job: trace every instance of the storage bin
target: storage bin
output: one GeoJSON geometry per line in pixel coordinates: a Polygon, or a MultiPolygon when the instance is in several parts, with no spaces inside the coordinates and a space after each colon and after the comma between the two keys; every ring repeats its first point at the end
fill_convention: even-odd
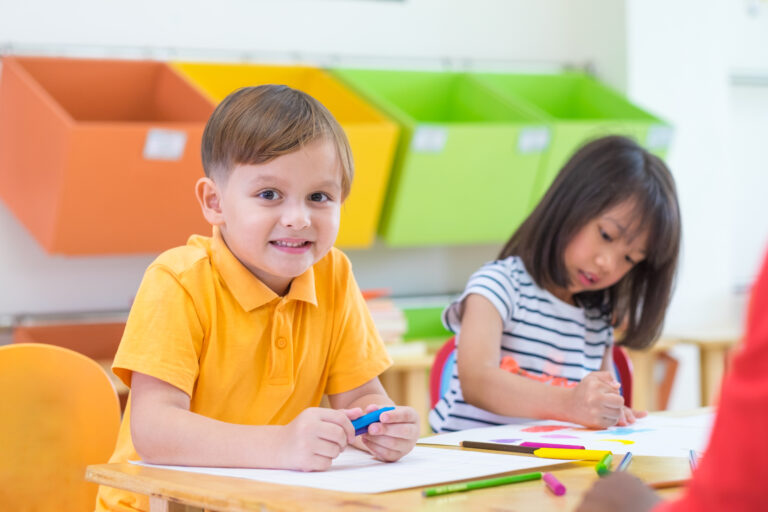
{"type": "Polygon", "coordinates": [[[351,191],[342,208],[340,231],[336,243],[339,247],[364,248],[370,246],[374,240],[386,188],[390,174],[399,131],[397,125],[332,76],[319,68],[292,66],[269,66],[238,64],[210,64],[177,62],[172,65],[214,102],[218,103],[234,90],[242,87],[272,83],[286,85],[306,92],[321,102],[337,119],[348,137],[355,164],[355,175],[351,191]]]}
{"type": "Polygon", "coordinates": [[[546,158],[542,160],[542,170],[539,174],[540,179],[533,197],[535,205],[565,163],[576,150],[589,140],[610,134],[627,135],[662,158],[666,155],[672,134],[671,127],[660,119],[629,102],[625,97],[583,73],[568,72],[559,74],[474,74],[481,80],[512,100],[526,102],[541,115],[548,117],[552,130],[552,140],[546,158]]]}
{"type": "Polygon", "coordinates": [[[4,57],[0,85],[0,198],[47,252],[72,255],[157,252],[184,243],[191,233],[211,233],[194,196],[194,184],[203,174],[200,159],[200,140],[205,123],[215,106],[166,65],[159,62],[25,57],[4,57]]]}
{"type": "Polygon", "coordinates": [[[355,88],[401,124],[402,132],[379,233],[390,246],[417,246],[447,244],[499,243],[505,241],[528,213],[538,170],[548,142],[548,131],[541,117],[516,102],[508,100],[470,76],[458,73],[337,69],[333,73],[355,88]]]}

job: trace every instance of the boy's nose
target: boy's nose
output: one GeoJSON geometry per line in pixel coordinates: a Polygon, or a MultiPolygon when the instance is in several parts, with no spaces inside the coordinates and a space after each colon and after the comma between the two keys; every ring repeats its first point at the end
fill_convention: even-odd
{"type": "Polygon", "coordinates": [[[309,212],[305,205],[287,205],[283,213],[281,220],[284,226],[294,229],[304,229],[310,225],[310,217],[309,212]]]}

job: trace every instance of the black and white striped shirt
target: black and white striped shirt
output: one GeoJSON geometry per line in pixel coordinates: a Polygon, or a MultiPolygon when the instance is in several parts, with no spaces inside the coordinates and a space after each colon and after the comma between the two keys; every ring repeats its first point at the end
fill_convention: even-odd
{"type": "MultiPolygon", "coordinates": [[[[472,275],[463,294],[443,311],[443,324],[454,333],[459,333],[461,319],[460,315],[462,302],[469,294],[479,294],[491,302],[503,320],[503,331],[501,343],[501,357],[512,356],[523,370],[535,375],[547,374],[556,377],[562,377],[572,382],[578,382],[591,372],[600,370],[604,355],[613,342],[613,332],[609,316],[596,309],[584,309],[564,302],[537,285],[528,273],[520,257],[512,256],[505,259],[487,263],[472,275]]],[[[511,423],[517,419],[498,415],[466,403],[463,398],[457,365],[454,366],[449,388],[429,414],[429,423],[435,432],[447,432],[472,428],[511,423]]]]}

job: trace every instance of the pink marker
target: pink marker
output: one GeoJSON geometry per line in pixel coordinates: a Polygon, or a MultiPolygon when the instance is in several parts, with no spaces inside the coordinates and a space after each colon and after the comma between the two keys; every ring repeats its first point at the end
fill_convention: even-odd
{"type": "Polygon", "coordinates": [[[519,445],[524,447],[545,448],[568,449],[585,449],[584,446],[564,444],[545,443],[531,442],[524,442],[519,445]]]}
{"type": "Polygon", "coordinates": [[[564,485],[559,481],[550,473],[542,473],[542,478],[549,489],[557,496],[561,496],[566,493],[566,489],[564,485]]]}

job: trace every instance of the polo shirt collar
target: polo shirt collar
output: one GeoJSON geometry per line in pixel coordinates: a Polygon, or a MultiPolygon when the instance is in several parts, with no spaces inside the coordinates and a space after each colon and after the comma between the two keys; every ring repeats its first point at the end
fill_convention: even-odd
{"type": "MultiPolygon", "coordinates": [[[[220,233],[219,227],[214,227],[212,241],[212,256],[214,265],[235,298],[244,310],[250,311],[266,304],[280,297],[241,263],[228,248],[220,233]]],[[[313,266],[293,280],[284,300],[300,300],[317,306],[314,273],[313,266]]]]}

